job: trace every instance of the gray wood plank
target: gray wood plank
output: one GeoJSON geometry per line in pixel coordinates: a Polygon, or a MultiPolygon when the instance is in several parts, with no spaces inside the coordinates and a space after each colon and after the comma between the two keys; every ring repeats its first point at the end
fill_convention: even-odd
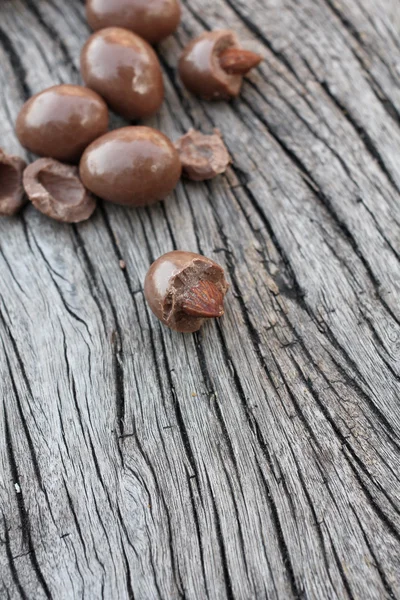
{"type": "MultiPolygon", "coordinates": [[[[0,219],[0,439],[0,593],[3,598],[112,599],[361,599],[400,598],[400,487],[399,482],[400,292],[400,84],[400,13],[397,0],[301,0],[184,0],[182,27],[158,48],[165,75],[166,99],[160,114],[146,122],[176,139],[188,128],[220,128],[235,162],[225,176],[201,185],[184,181],[164,204],[136,211],[101,203],[91,221],[72,227],[52,222],[28,206],[18,218],[0,219]],[[232,285],[225,318],[185,337],[163,328],[151,314],[143,298],[143,279],[152,259],[176,247],[201,252],[223,264],[232,285]],[[266,61],[246,80],[241,97],[228,105],[200,102],[184,90],[175,71],[179,53],[188,40],[204,28],[233,27],[243,39],[257,41],[266,61]]],[[[15,139],[13,123],[26,97],[58,82],[79,82],[79,52],[88,35],[83,3],[73,0],[3,0],[0,15],[0,146],[28,158],[15,139]]]]}

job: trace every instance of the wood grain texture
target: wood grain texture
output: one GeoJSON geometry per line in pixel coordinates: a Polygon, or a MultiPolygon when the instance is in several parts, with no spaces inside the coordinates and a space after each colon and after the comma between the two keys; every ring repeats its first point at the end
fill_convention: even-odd
{"type": "MultiPolygon", "coordinates": [[[[183,181],[167,202],[142,211],[101,204],[91,221],[74,227],[55,224],[28,206],[20,217],[0,220],[0,440],[0,597],[11,599],[280,599],[400,599],[400,302],[400,10],[398,0],[184,0],[180,31],[158,47],[166,81],[166,101],[159,115],[147,122],[175,139],[192,126],[207,132],[219,126],[235,162],[226,175],[202,185],[183,181]],[[143,280],[151,261],[176,247],[202,253],[224,265],[232,286],[225,318],[207,325],[199,334],[183,336],[163,328],[149,311],[143,296],[143,280]],[[241,97],[229,104],[202,103],[184,90],[175,71],[179,53],[187,41],[204,30],[232,26],[243,39],[257,41],[266,61],[246,80],[241,97]]],[[[24,156],[12,129],[21,104],[32,94],[58,82],[79,82],[79,52],[88,35],[83,4],[77,0],[2,0],[0,24],[0,146],[24,156]]]]}

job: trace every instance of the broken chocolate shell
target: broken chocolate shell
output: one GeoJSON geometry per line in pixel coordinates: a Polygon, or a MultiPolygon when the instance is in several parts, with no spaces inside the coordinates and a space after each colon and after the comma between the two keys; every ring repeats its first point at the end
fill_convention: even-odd
{"type": "Polygon", "coordinates": [[[93,213],[96,207],[96,200],[86,189],[79,178],[78,168],[71,165],[67,165],[50,158],[42,158],[29,165],[24,172],[23,181],[25,190],[29,199],[38,210],[47,216],[58,221],[66,223],[77,223],[88,219],[93,213]]]}
{"type": "Polygon", "coordinates": [[[213,134],[209,135],[202,134],[201,132],[191,129],[190,131],[175,142],[175,146],[178,151],[180,158],[184,175],[188,178],[195,181],[201,181],[211,179],[225,172],[232,160],[222,138],[220,131],[216,128],[213,134]]]}
{"type": "Polygon", "coordinates": [[[26,162],[19,157],[7,154],[0,148],[0,216],[11,216],[17,214],[26,202],[26,198],[22,181],[23,172],[26,166],[26,162]]]}

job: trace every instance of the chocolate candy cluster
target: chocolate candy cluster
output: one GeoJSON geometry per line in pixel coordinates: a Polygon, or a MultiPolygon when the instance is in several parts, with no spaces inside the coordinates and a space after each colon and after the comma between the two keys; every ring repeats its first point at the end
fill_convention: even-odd
{"type": "MultiPolygon", "coordinates": [[[[54,86],[31,97],[22,108],[16,121],[16,133],[22,145],[40,158],[28,166],[21,158],[9,155],[0,149],[0,215],[14,216],[29,199],[36,208],[47,216],[64,223],[76,223],[88,219],[96,208],[97,197],[110,202],[132,207],[145,206],[165,199],[175,188],[182,175],[195,181],[209,179],[225,172],[231,160],[218,129],[208,136],[192,129],[174,144],[160,131],[136,124],[138,120],[153,116],[160,108],[164,99],[163,75],[158,57],[152,46],[173,33],[180,23],[181,11],[178,0],[86,0],[87,20],[94,32],[84,45],[81,55],[81,74],[86,87],[66,84],[54,86]],[[109,132],[109,109],[130,122],[128,126],[109,132]]],[[[145,295],[152,310],[163,323],[178,331],[195,332],[205,320],[223,315],[223,299],[228,288],[222,268],[209,259],[193,253],[180,251],[165,254],[151,266],[145,282],[145,295]]],[[[235,33],[228,29],[204,33],[189,43],[179,60],[179,74],[186,89],[204,100],[227,100],[240,94],[243,77],[262,60],[260,55],[242,48],[235,33]]]]}

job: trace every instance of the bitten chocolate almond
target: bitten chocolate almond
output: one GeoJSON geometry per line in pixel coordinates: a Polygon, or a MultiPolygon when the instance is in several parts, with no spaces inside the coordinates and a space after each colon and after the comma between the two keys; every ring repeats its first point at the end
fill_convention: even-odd
{"type": "Polygon", "coordinates": [[[188,178],[195,181],[201,181],[213,178],[220,174],[224,173],[232,161],[228,151],[224,143],[220,131],[214,128],[214,133],[210,135],[205,135],[198,131],[191,129],[190,131],[175,142],[175,146],[178,151],[180,158],[184,175],[188,178]]]}
{"type": "Polygon", "coordinates": [[[180,3],[176,0],[86,0],[86,11],[88,23],[93,30],[99,30],[108,27],[123,27],[132,31],[150,43],[155,44],[173,33],[178,27],[181,16],[180,3]]]}
{"type": "Polygon", "coordinates": [[[222,267],[210,259],[199,254],[183,251],[174,251],[163,255],[152,264],[146,276],[144,287],[145,297],[152,311],[165,325],[174,330],[185,333],[190,333],[199,330],[203,323],[208,319],[221,317],[224,313],[224,298],[229,287],[224,274],[222,267]]]}
{"type": "Polygon", "coordinates": [[[92,195],[86,190],[79,178],[77,167],[61,163],[53,159],[47,158],[42,158],[29,165],[24,172],[23,181],[26,194],[36,209],[51,218],[64,223],[77,223],[88,219],[93,213],[96,207],[96,202],[92,195]]]}
{"type": "Polygon", "coordinates": [[[206,100],[226,100],[239,95],[243,78],[247,73],[261,62],[262,58],[259,54],[243,49],[236,34],[229,30],[217,30],[209,32],[205,32],[191,42],[184,50],[179,63],[179,70],[181,78],[186,88],[194,94],[206,100]]]}
{"type": "Polygon", "coordinates": [[[23,172],[26,166],[26,162],[19,157],[7,154],[0,148],[0,216],[11,216],[17,214],[26,202],[22,179],[23,172]]]}
{"type": "Polygon", "coordinates": [[[64,162],[77,163],[83,151],[92,141],[105,133],[108,129],[108,109],[103,99],[95,92],[85,87],[73,85],[58,85],[45,90],[29,99],[22,108],[18,116],[16,124],[16,131],[18,138],[22,145],[32,152],[41,156],[48,157],[64,162]]]}

